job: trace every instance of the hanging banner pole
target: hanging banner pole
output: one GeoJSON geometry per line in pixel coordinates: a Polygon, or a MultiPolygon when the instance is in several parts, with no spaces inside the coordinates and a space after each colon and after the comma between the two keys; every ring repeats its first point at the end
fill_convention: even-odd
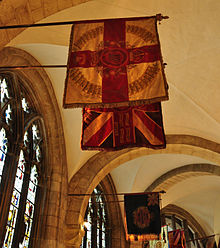
{"type": "MultiPolygon", "coordinates": [[[[80,21],[73,21],[55,22],[42,23],[28,24],[22,24],[14,25],[0,26],[0,30],[5,29],[11,29],[26,28],[35,27],[52,26],[70,25],[77,23],[81,23],[89,20],[82,20],[80,21]]],[[[168,19],[169,18],[168,16],[164,16],[161,14],[157,14],[156,17],[158,22],[160,22],[164,19],[168,19]]],[[[137,17],[131,17],[131,19],[135,19],[137,17]]],[[[100,20],[106,20],[104,19],[98,19],[95,21],[100,20]]],[[[116,18],[119,19],[121,18],[116,18]]],[[[122,17],[121,19],[123,19],[122,17]]]]}
{"type": "MultiPolygon", "coordinates": [[[[156,193],[154,194],[158,193],[162,193],[162,194],[166,193],[163,189],[162,191],[156,192],[146,192],[130,193],[112,193],[114,194],[109,193],[103,194],[104,193],[100,194],[97,195],[124,195],[128,194],[132,195],[133,193],[133,195],[144,194],[149,194],[149,193],[151,194],[156,193]]],[[[93,194],[82,194],[84,193],[78,194],[73,194],[69,193],[68,196],[90,196],[93,194]]]]}
{"type": "Polygon", "coordinates": [[[66,65],[20,65],[18,66],[0,66],[0,69],[5,69],[3,70],[10,69],[31,69],[36,68],[34,69],[41,68],[65,68],[68,66],[66,65]]]}

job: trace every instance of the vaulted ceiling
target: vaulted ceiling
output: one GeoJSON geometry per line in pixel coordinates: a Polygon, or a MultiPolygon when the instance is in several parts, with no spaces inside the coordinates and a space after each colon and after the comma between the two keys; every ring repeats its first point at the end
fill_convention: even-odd
{"type": "MultiPolygon", "coordinates": [[[[46,22],[142,16],[150,16],[160,13],[170,18],[162,21],[158,27],[164,63],[167,63],[165,71],[169,87],[169,101],[162,103],[164,127],[167,136],[176,135],[176,141],[168,140],[167,149],[138,156],[128,156],[127,162],[118,162],[118,167],[111,171],[111,175],[115,184],[117,192],[137,192],[144,191],[154,183],[161,189],[165,189],[167,193],[163,195],[162,205],[175,204],[190,212],[202,226],[208,235],[220,231],[220,227],[218,210],[220,206],[220,178],[218,172],[214,173],[220,164],[219,146],[220,140],[220,103],[219,99],[220,91],[219,83],[220,79],[220,32],[219,25],[220,17],[219,13],[220,5],[220,0],[187,0],[183,1],[165,0],[121,0],[63,1],[59,0],[53,1],[22,0],[18,1],[3,0],[0,4],[0,23],[6,25],[18,23],[33,23],[37,21],[46,22]],[[192,165],[196,164],[206,165],[206,169],[197,171],[192,165]],[[188,139],[184,146],[180,146],[183,137],[188,139]],[[189,169],[183,172],[181,167],[189,169]]],[[[72,27],[68,26],[32,28],[21,30],[0,31],[1,38],[0,45],[13,46],[27,51],[43,65],[52,64],[66,64],[67,60],[70,29],[72,27]]],[[[81,109],[63,109],[62,101],[66,69],[46,69],[52,82],[62,116],[64,129],[68,163],[68,170],[69,180],[81,168],[88,159],[99,152],[93,151],[81,151],[80,147],[81,129],[81,109]]]]}

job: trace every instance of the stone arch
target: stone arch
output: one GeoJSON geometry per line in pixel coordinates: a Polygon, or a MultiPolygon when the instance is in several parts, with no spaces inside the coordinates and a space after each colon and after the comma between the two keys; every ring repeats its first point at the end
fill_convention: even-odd
{"type": "Polygon", "coordinates": [[[188,165],[182,166],[169,171],[158,178],[144,191],[148,192],[155,191],[159,191],[163,190],[166,191],[175,184],[191,177],[199,176],[204,175],[213,175],[220,176],[220,166],[215,165],[211,164],[190,164],[188,165]]]}
{"type": "MultiPolygon", "coordinates": [[[[34,93],[34,97],[33,101],[37,109],[41,115],[44,121],[45,131],[47,139],[46,142],[47,150],[46,163],[46,180],[47,184],[43,186],[45,189],[45,204],[42,216],[43,224],[39,223],[41,231],[41,237],[37,237],[37,241],[38,247],[62,247],[64,246],[63,236],[64,224],[64,215],[66,208],[67,180],[67,167],[65,146],[64,139],[64,135],[61,118],[55,94],[50,80],[45,71],[41,68],[36,70],[32,69],[24,70],[7,70],[16,74],[21,79],[27,89],[29,89],[34,93]]],[[[20,49],[10,47],[6,47],[0,51],[0,66],[28,65],[26,66],[35,65],[40,65],[30,54],[20,49]]]]}
{"type": "MultiPolygon", "coordinates": [[[[192,177],[205,176],[203,175],[214,176],[220,176],[220,166],[212,164],[209,164],[204,163],[200,164],[190,164],[173,169],[165,173],[159,177],[150,185],[146,188],[145,192],[152,191],[159,191],[163,190],[166,192],[174,185],[181,182],[181,181],[186,180],[192,177]]],[[[169,204],[162,209],[162,213],[173,214],[182,218],[186,219],[187,221],[194,230],[196,230],[199,238],[204,237],[208,236],[207,235],[204,230],[192,215],[185,210],[173,204],[169,204]]],[[[219,231],[218,221],[215,228],[219,231]]],[[[217,243],[218,241],[218,237],[216,237],[217,243]]]]}
{"type": "Polygon", "coordinates": [[[188,223],[193,229],[195,231],[198,233],[198,237],[206,237],[207,235],[201,226],[193,216],[187,211],[182,208],[179,207],[173,204],[169,204],[161,210],[161,214],[164,215],[162,214],[176,215],[174,216],[178,217],[183,220],[184,219],[186,219],[188,223]]]}
{"type": "MultiPolygon", "coordinates": [[[[95,155],[87,161],[84,165],[72,178],[68,186],[69,194],[78,194],[83,193],[90,194],[97,184],[109,173],[115,168],[121,164],[141,156],[153,154],[167,153],[184,154],[196,156],[203,158],[217,164],[220,164],[220,144],[196,136],[186,135],[167,135],[167,149],[153,150],[145,148],[136,148],[128,149],[112,152],[101,152],[95,155]]],[[[79,239],[79,228],[82,223],[88,201],[88,197],[84,197],[68,196],[68,204],[66,216],[67,231],[66,236],[67,247],[78,247],[75,240],[79,239]],[[74,210],[71,206],[75,205],[74,210]]]]}

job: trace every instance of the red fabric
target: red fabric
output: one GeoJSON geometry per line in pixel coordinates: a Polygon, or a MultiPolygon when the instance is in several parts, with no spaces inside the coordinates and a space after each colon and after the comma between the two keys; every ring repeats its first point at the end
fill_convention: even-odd
{"type": "Polygon", "coordinates": [[[83,108],[83,124],[82,131],[81,148],[84,150],[116,150],[131,147],[148,147],[156,149],[159,148],[165,148],[166,144],[162,120],[161,106],[160,103],[130,107],[108,108],[83,108]]]}
{"type": "Polygon", "coordinates": [[[117,63],[123,63],[124,66],[131,64],[137,64],[147,62],[152,62],[156,61],[160,59],[160,53],[159,46],[157,45],[152,45],[150,46],[145,46],[133,49],[129,49],[115,48],[114,47],[97,52],[95,51],[89,51],[89,50],[73,52],[71,53],[71,57],[69,63],[70,68],[77,67],[90,68],[88,67],[102,66],[106,67],[105,70],[107,70],[109,66],[109,63],[107,67],[107,60],[109,56],[120,55],[119,61],[115,60],[111,61],[112,62],[111,67],[113,68],[117,68],[117,63]],[[124,57],[122,56],[123,54],[124,52],[124,57]]]}
{"type": "Polygon", "coordinates": [[[112,122],[113,121],[109,120],[108,121],[104,123],[103,127],[96,132],[94,134],[88,142],[86,142],[85,146],[93,146],[98,147],[103,141],[104,140],[110,135],[112,128],[112,122]]]}
{"type": "Polygon", "coordinates": [[[67,75],[65,85],[63,103],[64,108],[79,107],[109,107],[132,106],[151,103],[168,100],[168,90],[161,53],[159,38],[157,30],[157,19],[155,15],[151,17],[125,18],[116,19],[94,20],[74,22],[71,33],[67,70],[67,75]]]}
{"type": "Polygon", "coordinates": [[[169,247],[172,248],[186,248],[186,241],[185,237],[184,230],[176,229],[176,230],[168,232],[169,242],[169,247]]]}
{"type": "Polygon", "coordinates": [[[103,103],[115,102],[122,101],[128,101],[128,86],[126,69],[125,65],[127,61],[128,56],[127,55],[127,51],[125,51],[125,20],[111,20],[104,23],[104,50],[102,53],[103,69],[102,92],[102,99],[103,103]],[[116,67],[120,68],[120,72],[118,73],[111,69],[118,68],[116,67]]]}

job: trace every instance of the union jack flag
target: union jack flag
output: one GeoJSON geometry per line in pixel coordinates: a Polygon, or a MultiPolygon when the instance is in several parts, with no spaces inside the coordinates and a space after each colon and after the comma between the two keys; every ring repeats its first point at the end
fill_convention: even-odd
{"type": "Polygon", "coordinates": [[[147,147],[157,149],[165,148],[166,144],[163,126],[161,108],[160,102],[147,105],[112,108],[83,108],[83,123],[81,145],[82,150],[116,150],[131,147],[147,147]]]}

